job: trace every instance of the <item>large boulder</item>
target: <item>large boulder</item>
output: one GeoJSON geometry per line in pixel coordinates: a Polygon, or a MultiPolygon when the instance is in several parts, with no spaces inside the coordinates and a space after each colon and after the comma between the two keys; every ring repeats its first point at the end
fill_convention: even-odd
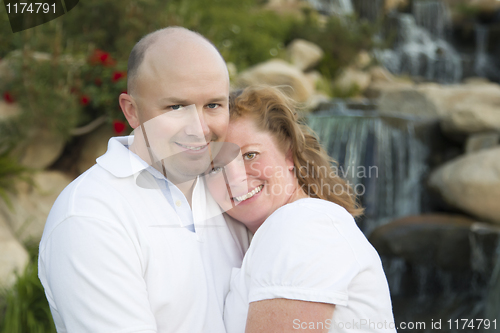
{"type": "Polygon", "coordinates": [[[371,80],[370,74],[361,70],[357,69],[353,67],[346,67],[342,72],[335,80],[333,84],[335,88],[344,94],[354,91],[360,93],[366,90],[370,84],[371,80]]]}
{"type": "Polygon", "coordinates": [[[34,129],[26,139],[19,143],[13,153],[18,160],[20,164],[29,168],[42,170],[53,164],[61,155],[64,149],[65,142],[62,137],[45,130],[34,129]]]}
{"type": "Polygon", "coordinates": [[[429,181],[429,185],[440,193],[446,202],[454,207],[484,220],[500,224],[500,147],[497,147],[462,156],[443,165],[432,173],[429,181]]]}
{"type": "Polygon", "coordinates": [[[77,164],[77,169],[80,174],[84,172],[95,164],[98,157],[106,153],[109,139],[116,135],[113,129],[109,126],[101,126],[96,130],[86,135],[82,144],[80,155],[77,164]]]}
{"type": "Polygon", "coordinates": [[[380,113],[396,113],[409,114],[417,116],[433,117],[441,119],[441,124],[444,131],[451,134],[469,134],[481,132],[500,131],[500,85],[491,83],[475,83],[460,85],[444,86],[432,83],[417,85],[413,87],[393,85],[390,89],[386,89],[381,95],[380,106],[380,113]]]}
{"type": "Polygon", "coordinates": [[[282,60],[277,59],[273,59],[250,68],[240,74],[237,80],[237,85],[241,87],[252,85],[264,84],[274,86],[290,86],[290,96],[299,102],[305,102],[314,94],[314,87],[304,74],[304,73],[294,66],[282,60]]]}
{"type": "Polygon", "coordinates": [[[302,39],[295,39],[288,45],[287,50],[290,62],[295,66],[302,71],[304,71],[313,67],[323,58],[324,54],[323,50],[320,47],[313,43],[302,39]]]}
{"type": "Polygon", "coordinates": [[[7,120],[11,118],[19,115],[21,111],[19,105],[16,103],[8,103],[2,100],[0,100],[0,122],[7,120]]]}
{"type": "Polygon", "coordinates": [[[469,218],[457,215],[429,214],[401,218],[377,228],[370,236],[370,241],[381,255],[401,258],[411,263],[421,265],[430,265],[450,270],[458,270],[471,269],[471,245],[469,240],[471,231],[476,222],[469,218]]]}
{"type": "Polygon", "coordinates": [[[56,199],[61,191],[73,180],[61,172],[55,171],[45,171],[34,174],[33,181],[33,185],[23,182],[16,183],[16,194],[10,196],[12,204],[11,208],[4,203],[0,201],[0,217],[3,217],[18,239],[24,243],[29,242],[38,243],[41,238],[47,217],[56,199]]]}
{"type": "Polygon", "coordinates": [[[29,256],[26,250],[14,236],[6,222],[0,214],[0,289],[12,287],[16,280],[16,273],[22,273],[29,260],[29,256]]]}

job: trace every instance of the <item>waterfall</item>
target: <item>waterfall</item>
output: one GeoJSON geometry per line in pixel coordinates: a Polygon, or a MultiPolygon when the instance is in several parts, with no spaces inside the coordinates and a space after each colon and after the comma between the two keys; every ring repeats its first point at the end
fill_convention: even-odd
{"type": "Polygon", "coordinates": [[[441,0],[428,0],[422,1],[413,1],[412,10],[416,23],[431,33],[431,35],[445,40],[446,29],[451,28],[451,15],[448,6],[441,0]]]}
{"type": "Polygon", "coordinates": [[[351,15],[354,13],[353,6],[351,0],[308,0],[312,7],[318,11],[324,14],[329,15],[351,15]]]}
{"type": "Polygon", "coordinates": [[[376,21],[380,19],[383,14],[385,0],[353,0],[354,7],[356,12],[360,18],[365,18],[371,21],[376,21]]]}
{"type": "Polygon", "coordinates": [[[318,134],[320,141],[327,151],[339,164],[338,170],[340,175],[348,180],[357,194],[361,194],[362,202],[365,209],[365,220],[360,223],[360,227],[365,234],[369,234],[378,226],[386,223],[398,217],[421,213],[422,178],[427,170],[426,161],[429,151],[417,137],[415,133],[419,125],[419,121],[407,118],[381,116],[372,111],[348,111],[337,104],[329,111],[313,114],[308,117],[308,122],[312,129],[318,134]]]}
{"type": "Polygon", "coordinates": [[[416,25],[414,17],[407,14],[398,14],[398,29],[399,31],[398,40],[394,49],[380,50],[375,52],[376,56],[383,65],[391,72],[398,75],[404,74],[408,74],[414,77],[422,77],[429,81],[435,81],[441,83],[454,83],[459,81],[462,76],[462,69],[461,58],[451,45],[442,39],[438,38],[432,38],[427,30],[416,25]]]}
{"type": "Polygon", "coordinates": [[[492,80],[496,80],[500,79],[500,71],[489,54],[488,53],[489,27],[482,25],[478,24],[475,26],[476,46],[474,66],[474,73],[478,76],[482,77],[486,77],[492,80]]]}

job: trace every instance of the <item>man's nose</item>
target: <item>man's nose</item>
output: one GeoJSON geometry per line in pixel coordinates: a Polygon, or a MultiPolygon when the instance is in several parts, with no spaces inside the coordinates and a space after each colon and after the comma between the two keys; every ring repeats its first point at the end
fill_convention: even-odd
{"type": "Polygon", "coordinates": [[[191,136],[195,136],[201,138],[207,137],[210,132],[210,130],[203,107],[196,107],[191,109],[191,116],[189,120],[185,129],[186,134],[191,136]]]}

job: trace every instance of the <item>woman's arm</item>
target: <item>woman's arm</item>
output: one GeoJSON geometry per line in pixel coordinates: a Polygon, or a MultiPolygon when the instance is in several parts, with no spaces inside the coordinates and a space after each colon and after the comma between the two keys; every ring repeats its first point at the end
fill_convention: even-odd
{"type": "Polygon", "coordinates": [[[301,332],[328,332],[332,324],[332,318],[335,305],[333,304],[303,301],[279,298],[277,299],[263,300],[250,303],[245,333],[262,333],[301,332]]]}

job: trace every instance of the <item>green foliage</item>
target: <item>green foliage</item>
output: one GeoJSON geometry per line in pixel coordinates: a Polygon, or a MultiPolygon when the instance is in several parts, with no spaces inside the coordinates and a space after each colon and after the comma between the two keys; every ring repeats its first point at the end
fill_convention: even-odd
{"type": "Polygon", "coordinates": [[[55,333],[56,329],[51,315],[49,306],[42,286],[38,277],[37,259],[38,255],[38,249],[36,246],[28,248],[30,255],[30,260],[23,274],[18,276],[17,280],[14,286],[5,292],[5,302],[4,306],[5,315],[0,322],[0,333],[55,333]]]}
{"type": "Polygon", "coordinates": [[[8,196],[8,192],[15,192],[15,180],[19,178],[26,181],[31,182],[29,177],[27,168],[21,166],[14,160],[9,156],[10,151],[6,150],[4,153],[0,154],[0,200],[4,200],[9,207],[11,207],[11,202],[8,196]]]}
{"type": "Polygon", "coordinates": [[[378,29],[377,25],[364,20],[360,21],[353,17],[339,17],[333,16],[328,19],[326,23],[323,23],[310,12],[306,19],[299,25],[295,26],[291,35],[294,38],[302,38],[317,44],[324,50],[325,55],[317,69],[327,78],[333,78],[338,74],[340,69],[347,66],[352,63],[358,53],[362,50],[370,50],[374,47],[373,36],[378,29]]]}

